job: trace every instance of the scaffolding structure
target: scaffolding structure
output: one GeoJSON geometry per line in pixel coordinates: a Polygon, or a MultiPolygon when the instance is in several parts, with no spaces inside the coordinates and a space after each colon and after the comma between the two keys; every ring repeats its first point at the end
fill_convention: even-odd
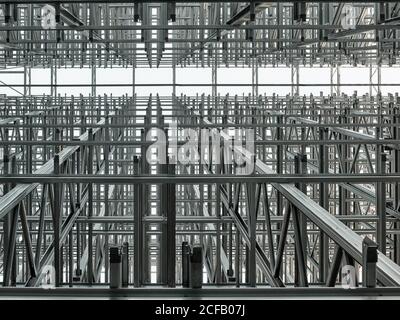
{"type": "Polygon", "coordinates": [[[0,281],[0,294],[21,294],[20,287],[31,287],[25,294],[48,294],[42,289],[54,277],[55,294],[88,295],[91,290],[105,295],[111,282],[112,247],[122,246],[124,294],[151,294],[163,287],[162,295],[191,295],[186,287],[187,266],[186,245],[201,247],[201,279],[203,290],[194,294],[223,296],[240,295],[269,296],[277,286],[281,295],[324,294],[348,295],[353,294],[373,295],[400,294],[400,96],[396,93],[382,94],[381,68],[398,68],[400,43],[400,2],[353,1],[349,4],[337,1],[213,2],[149,1],[34,0],[0,1],[0,75],[23,69],[24,83],[11,85],[1,81],[0,88],[10,88],[20,95],[0,95],[0,281]],[[136,72],[140,68],[171,68],[171,95],[138,96],[136,72]],[[127,68],[132,70],[131,94],[119,96],[96,94],[99,86],[123,86],[127,84],[99,84],[96,77],[98,68],[127,68]],[[251,89],[248,95],[219,94],[219,68],[251,68],[251,89]],[[58,89],[70,85],[58,83],[58,69],[91,69],[90,96],[59,95],[58,89]],[[199,86],[197,95],[178,94],[177,68],[211,68],[211,94],[205,94],[195,78],[190,86],[199,86]],[[301,66],[330,67],[330,82],[319,95],[301,94],[301,86],[313,86],[301,82],[301,66]],[[341,67],[360,66],[369,69],[368,93],[347,95],[341,91],[343,86],[362,86],[357,80],[350,84],[341,83],[341,67]],[[290,67],[291,84],[259,83],[259,72],[266,67],[290,67]],[[33,84],[32,71],[41,68],[50,69],[50,83],[33,84]],[[353,270],[354,292],[343,290],[344,269],[353,270]],[[287,86],[287,95],[267,95],[264,89],[269,86],[287,86]],[[48,87],[49,95],[34,95],[31,90],[37,87],[48,87]]]}

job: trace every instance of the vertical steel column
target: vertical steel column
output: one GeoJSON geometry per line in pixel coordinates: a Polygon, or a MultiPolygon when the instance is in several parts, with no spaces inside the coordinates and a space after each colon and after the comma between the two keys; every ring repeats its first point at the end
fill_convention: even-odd
{"type": "MultiPolygon", "coordinates": [[[[16,209],[12,218],[11,233],[11,234],[14,239],[9,241],[12,243],[12,241],[14,242],[13,251],[13,258],[10,263],[11,267],[11,286],[16,286],[17,270],[17,262],[19,257],[18,255],[16,239],[17,235],[18,220],[18,216],[21,210],[22,210],[23,200],[16,208],[16,209]]],[[[16,156],[14,153],[11,159],[11,170],[14,175],[18,173],[18,168],[16,156]]],[[[14,188],[17,184],[13,184],[12,187],[14,188]]]]}
{"type": "MultiPolygon", "coordinates": [[[[105,282],[109,282],[109,235],[106,233],[104,236],[104,256],[105,282]]],[[[104,136],[105,142],[111,141],[110,136],[110,130],[109,126],[110,120],[108,103],[105,99],[105,129],[104,136]]],[[[104,171],[105,175],[108,175],[110,170],[110,145],[104,145],[104,164],[105,162],[104,171]]],[[[106,216],[110,216],[109,188],[110,189],[109,184],[104,184],[104,205],[105,209],[104,214],[106,216]]],[[[107,231],[110,229],[110,225],[106,223],[103,228],[107,231]]]]}
{"type": "Polygon", "coordinates": [[[129,281],[129,244],[128,242],[124,242],[122,248],[122,253],[121,251],[122,259],[122,271],[121,269],[122,275],[122,287],[128,287],[129,281]]]}
{"type": "MultiPolygon", "coordinates": [[[[277,174],[283,174],[283,162],[284,156],[283,152],[284,150],[284,146],[282,145],[277,145],[276,150],[276,170],[277,174]]],[[[283,138],[283,117],[282,115],[278,115],[277,117],[276,115],[276,125],[277,123],[276,132],[276,140],[280,142],[283,138]]],[[[282,194],[278,191],[276,191],[276,215],[278,216],[282,216],[283,212],[283,199],[282,194]]],[[[280,222],[276,226],[277,230],[280,230],[281,226],[280,222]]],[[[277,243],[279,243],[279,234],[276,238],[277,243]]]]}
{"type": "Polygon", "coordinates": [[[218,70],[217,72],[218,66],[218,44],[216,43],[214,47],[214,60],[212,66],[212,94],[213,98],[216,98],[218,93],[218,70]]]}
{"type": "Polygon", "coordinates": [[[253,57],[252,58],[252,95],[253,97],[251,98],[255,99],[255,97],[258,97],[259,93],[258,88],[259,90],[258,81],[258,68],[257,57],[255,56],[253,57]]]}
{"type": "Polygon", "coordinates": [[[24,68],[24,96],[26,96],[30,97],[31,95],[31,68],[29,65],[25,65],[24,68]]]}
{"type": "Polygon", "coordinates": [[[275,263],[274,270],[274,277],[276,278],[280,277],[281,272],[282,273],[281,269],[283,258],[288,230],[290,220],[291,212],[293,208],[289,202],[286,202],[285,211],[283,216],[283,220],[280,232],[279,242],[278,243],[275,263]]]}
{"type": "MultiPolygon", "coordinates": [[[[31,99],[31,86],[32,82],[31,71],[32,71],[31,66],[31,62],[29,61],[27,65],[24,66],[24,74],[26,78],[24,81],[25,86],[27,86],[26,90],[24,90],[24,94],[25,96],[29,96],[31,99]]],[[[32,25],[33,23],[34,16],[33,7],[35,7],[31,4],[28,4],[27,11],[26,9],[27,17],[27,21],[28,25],[32,25]]],[[[28,51],[27,56],[28,54],[28,58],[30,61],[30,53],[29,51],[33,48],[34,44],[30,44],[29,43],[27,52],[28,51]]],[[[28,38],[29,40],[33,40],[33,33],[32,31],[28,33],[28,38]]]]}
{"type": "MultiPolygon", "coordinates": [[[[231,248],[232,240],[232,225],[229,223],[222,223],[221,227],[222,229],[222,247],[219,247],[227,254],[228,262],[228,268],[226,271],[226,277],[222,277],[222,272],[220,272],[221,276],[221,281],[226,282],[226,280],[230,281],[230,277],[232,276],[232,246],[231,248]]],[[[231,156],[228,151],[229,150],[225,145],[224,139],[220,138],[221,148],[221,155],[220,160],[221,174],[231,174],[230,163],[231,156]]],[[[227,126],[229,114],[229,95],[227,94],[224,101],[223,111],[221,119],[224,126],[227,126]]],[[[223,184],[223,188],[225,188],[226,193],[226,197],[229,204],[232,204],[231,184],[223,184]]],[[[222,205],[221,217],[227,216],[228,214],[226,206],[222,205]]],[[[227,129],[222,129],[223,132],[227,133],[227,129]]],[[[222,190],[220,190],[220,199],[222,190]]],[[[221,253],[219,251],[219,256],[221,253]]]]}
{"type": "MultiPolygon", "coordinates": [[[[292,206],[293,216],[293,224],[295,236],[295,254],[296,258],[295,267],[295,283],[303,287],[307,285],[307,233],[305,217],[300,212],[297,208],[290,204],[292,206]]],[[[307,158],[305,154],[298,154],[294,156],[295,168],[295,174],[305,174],[306,170],[307,158]]],[[[298,182],[295,186],[303,192],[306,193],[306,185],[298,182]]]]}
{"type": "Polygon", "coordinates": [[[73,230],[71,227],[71,230],[68,235],[68,253],[69,257],[68,259],[69,263],[68,268],[69,273],[68,276],[69,287],[72,287],[73,285],[73,263],[74,265],[73,257],[74,251],[73,253],[74,248],[73,243],[73,230]]]}
{"type": "MultiPolygon", "coordinates": [[[[324,283],[328,274],[329,262],[329,240],[326,234],[322,230],[319,233],[320,242],[319,247],[319,281],[324,283]]],[[[319,174],[327,174],[329,171],[329,147],[325,144],[321,144],[319,147],[319,174]]],[[[329,185],[323,182],[319,184],[319,205],[329,211],[329,185]]],[[[319,127],[319,140],[324,141],[328,139],[328,128],[319,127]]]]}
{"type": "MultiPolygon", "coordinates": [[[[137,65],[133,64],[132,69],[132,97],[134,97],[136,93],[136,66],[137,65]]],[[[133,111],[136,109],[136,106],[134,106],[134,110],[133,111]]]]}
{"type": "Polygon", "coordinates": [[[35,263],[37,268],[39,268],[40,259],[41,255],[42,243],[45,224],[46,202],[47,204],[48,199],[49,185],[45,183],[42,187],[42,192],[40,205],[39,222],[37,238],[36,246],[35,259],[35,263]]]}
{"type": "Polygon", "coordinates": [[[190,285],[190,256],[191,250],[190,246],[188,242],[184,241],[182,244],[181,248],[182,252],[181,256],[182,270],[182,286],[187,289],[190,285]]]}
{"type": "MultiPolygon", "coordinates": [[[[229,234],[228,243],[229,265],[229,269],[227,270],[227,274],[229,278],[228,280],[230,283],[233,279],[234,274],[233,267],[233,257],[234,253],[233,249],[234,243],[233,244],[234,230],[234,223],[229,223],[228,226],[229,234]]],[[[226,163],[227,161],[226,168],[226,173],[229,174],[233,174],[233,163],[232,165],[233,158],[233,154],[228,150],[230,149],[226,148],[225,159],[226,163]]],[[[232,204],[233,200],[233,193],[232,195],[233,187],[234,183],[227,183],[226,186],[228,198],[229,203],[232,204]]],[[[227,210],[224,205],[224,215],[228,215],[227,210]]],[[[228,121],[228,113],[226,116],[226,121],[228,121]]]]}
{"type": "Polygon", "coordinates": [[[332,97],[335,93],[337,97],[338,96],[340,95],[340,68],[337,64],[330,67],[330,79],[331,89],[331,93],[332,97]]]}
{"type": "MultiPolygon", "coordinates": [[[[148,232],[149,228],[147,225],[143,225],[142,228],[142,253],[140,256],[143,265],[142,269],[143,275],[143,282],[147,283],[151,280],[150,277],[150,270],[149,265],[150,259],[148,238],[148,232]]],[[[140,185],[142,191],[140,192],[141,198],[141,213],[142,217],[147,215],[149,212],[149,198],[150,194],[151,186],[144,184],[140,185]]],[[[141,151],[141,156],[140,160],[141,174],[149,174],[150,171],[149,164],[146,160],[146,146],[142,144],[141,151]]],[[[152,97],[150,94],[149,102],[146,111],[147,116],[146,117],[147,121],[151,121],[151,115],[152,97]]],[[[145,141],[148,129],[147,127],[145,130],[141,130],[141,141],[145,141]]]]}
{"type": "Polygon", "coordinates": [[[299,87],[299,64],[292,64],[291,67],[291,85],[292,83],[291,90],[291,95],[293,96],[297,96],[300,94],[299,87]]]}
{"type": "MultiPolygon", "coordinates": [[[[217,222],[216,225],[216,246],[215,257],[216,261],[215,266],[215,278],[214,276],[215,283],[220,284],[222,281],[221,258],[221,223],[217,222]]],[[[215,184],[215,216],[219,219],[221,219],[221,184],[215,184]]],[[[216,164],[216,174],[221,174],[221,165],[217,162],[221,160],[217,155],[216,164]]],[[[220,148],[216,148],[216,152],[220,152],[220,148]]],[[[223,141],[218,141],[219,145],[223,141]]]]}
{"type": "MultiPolygon", "coordinates": [[[[8,237],[4,243],[7,243],[7,247],[4,248],[3,259],[3,286],[15,286],[15,273],[16,251],[16,235],[17,231],[18,215],[20,208],[21,204],[18,204],[7,216],[8,218],[6,223],[4,224],[7,231],[5,233],[8,237]]],[[[15,154],[11,158],[11,173],[16,175],[16,163],[15,154]]],[[[5,160],[7,160],[8,155],[5,155],[5,160]]],[[[8,166],[8,162],[3,164],[8,166]]],[[[11,190],[14,186],[13,184],[11,190]]]]}
{"type": "MultiPolygon", "coordinates": [[[[339,186],[339,210],[340,214],[345,215],[346,215],[350,214],[347,201],[348,195],[348,193],[346,189],[341,186],[339,186]]],[[[339,145],[340,154],[342,165],[339,172],[342,174],[347,174],[348,172],[348,151],[349,145],[345,145],[341,144],[343,145],[339,145]]],[[[348,108],[345,108],[340,110],[344,114],[341,114],[339,118],[340,124],[345,124],[349,121],[347,121],[348,108]]],[[[339,139],[347,140],[347,136],[345,135],[339,134],[339,139]]]]}
{"type": "MultiPolygon", "coordinates": [[[[80,269],[81,251],[81,233],[82,225],[78,224],[76,226],[76,275],[79,276],[82,274],[82,270],[80,269]]],[[[81,175],[83,146],[80,146],[77,151],[76,154],[76,174],[81,175]]],[[[77,183],[77,206],[81,207],[82,193],[82,187],[81,183],[77,183]]]]}
{"type": "Polygon", "coordinates": [[[241,267],[241,237],[240,232],[237,227],[236,229],[235,238],[235,271],[236,283],[236,287],[240,287],[241,277],[242,272],[241,267]]]}
{"type": "MultiPolygon", "coordinates": [[[[21,226],[22,226],[23,239],[25,243],[25,247],[23,247],[23,248],[26,253],[26,275],[30,275],[32,277],[36,277],[36,269],[34,260],[34,256],[32,246],[31,237],[29,229],[29,227],[27,219],[27,212],[26,210],[24,201],[22,201],[20,207],[19,213],[21,226]]],[[[25,256],[23,253],[23,258],[25,258],[25,256]]]]}
{"type": "MultiPolygon", "coordinates": [[[[62,279],[61,258],[62,260],[60,249],[60,233],[62,208],[61,195],[61,188],[60,183],[56,183],[53,185],[54,193],[53,199],[54,201],[53,224],[54,232],[54,256],[55,278],[55,286],[57,287],[61,286],[62,279]]],[[[54,174],[57,175],[60,173],[60,159],[58,153],[54,157],[54,174]]]]}
{"type": "MultiPolygon", "coordinates": [[[[393,126],[394,124],[393,133],[393,139],[395,140],[400,139],[400,116],[399,109],[397,106],[393,111],[393,126]]],[[[399,264],[400,264],[400,235],[396,234],[395,233],[394,238],[393,260],[399,264]]],[[[400,183],[398,182],[394,184],[394,208],[400,213],[400,183]]],[[[394,153],[392,170],[395,174],[400,172],[400,150],[394,149],[393,151],[394,153]]],[[[400,222],[398,221],[394,223],[394,229],[400,229],[400,222]]]]}
{"type": "MultiPolygon", "coordinates": [[[[308,240],[307,237],[307,219],[305,215],[301,214],[299,216],[299,222],[301,235],[301,239],[302,245],[304,252],[304,258],[306,262],[306,252],[308,240]]],[[[307,175],[307,155],[305,154],[301,154],[299,155],[298,168],[298,174],[307,175]]],[[[304,183],[300,183],[298,187],[303,193],[307,195],[307,185],[304,183]]]]}
{"type": "Polygon", "coordinates": [[[369,94],[371,98],[374,94],[377,94],[381,93],[381,69],[380,65],[372,65],[371,63],[369,71],[369,94]]]}
{"type": "Polygon", "coordinates": [[[55,61],[53,60],[50,71],[51,73],[51,95],[52,97],[56,97],[57,95],[57,67],[55,61]]]}
{"type": "MultiPolygon", "coordinates": [[[[160,186],[160,196],[159,207],[160,213],[167,222],[160,225],[161,233],[159,238],[160,248],[160,255],[158,261],[158,267],[159,281],[164,284],[168,284],[168,256],[169,252],[168,247],[169,242],[168,237],[169,237],[168,230],[168,200],[168,185],[164,184],[160,186]]],[[[168,163],[164,163],[159,165],[159,174],[167,174],[169,170],[168,163]]]]}
{"type": "MultiPolygon", "coordinates": [[[[4,257],[7,257],[6,253],[9,249],[10,228],[11,224],[11,215],[9,214],[3,218],[3,266],[5,266],[8,260],[4,257]]],[[[6,175],[10,173],[10,165],[9,146],[3,146],[3,174],[6,175]]],[[[11,188],[11,183],[6,183],[3,187],[3,195],[7,194],[11,188]]],[[[7,142],[9,137],[8,128],[4,128],[3,137],[7,142]]],[[[3,287],[8,285],[3,276],[3,287]]]]}
{"type": "Polygon", "coordinates": [[[176,68],[175,59],[173,58],[174,61],[172,67],[172,77],[173,93],[173,99],[177,98],[176,97],[176,68]]]}
{"type": "MultiPolygon", "coordinates": [[[[143,247],[142,222],[142,202],[141,204],[142,196],[142,188],[140,184],[134,184],[134,211],[133,209],[134,217],[134,286],[139,288],[142,284],[143,269],[142,268],[143,251],[143,247]]],[[[134,172],[135,176],[139,174],[140,167],[139,163],[139,159],[136,155],[133,160],[134,172]]]]}
{"type": "MultiPolygon", "coordinates": [[[[378,217],[377,230],[377,241],[379,246],[379,250],[384,254],[386,254],[386,182],[377,182],[376,185],[376,213],[378,217]]],[[[376,170],[377,174],[385,174],[386,170],[386,154],[383,153],[379,144],[376,147],[377,150],[376,155],[376,166],[377,164],[376,170]]]]}
{"type": "MultiPolygon", "coordinates": [[[[169,287],[175,287],[176,261],[176,205],[176,201],[175,184],[167,184],[168,203],[167,214],[167,283],[169,287]]],[[[175,164],[169,162],[168,167],[168,174],[173,175],[175,174],[175,164]]]]}
{"type": "MultiPolygon", "coordinates": [[[[88,225],[88,254],[87,271],[88,281],[89,285],[92,285],[94,279],[93,276],[93,223],[90,222],[88,225]]],[[[89,175],[93,174],[94,146],[89,144],[88,148],[87,171],[89,175]]],[[[90,219],[93,215],[93,183],[88,183],[88,218],[90,219]]],[[[94,141],[93,129],[89,127],[88,132],[88,141],[94,141]]]]}
{"type": "MultiPolygon", "coordinates": [[[[28,175],[32,173],[33,158],[34,156],[33,151],[33,147],[27,145],[26,148],[26,172],[28,175]]],[[[33,129],[31,126],[33,125],[33,118],[30,114],[25,117],[26,124],[31,127],[27,127],[25,132],[26,138],[26,140],[31,141],[34,139],[34,134],[33,129]]],[[[33,200],[32,194],[28,194],[26,198],[26,207],[25,205],[27,215],[31,215],[32,213],[32,198],[33,200]]]]}
{"type": "MultiPolygon", "coordinates": [[[[245,267],[248,267],[249,283],[250,287],[255,287],[257,282],[256,255],[256,251],[257,237],[256,233],[257,229],[257,209],[258,205],[256,203],[259,199],[257,195],[257,187],[255,183],[247,183],[246,186],[247,197],[247,201],[246,206],[247,206],[248,222],[248,231],[250,240],[250,244],[248,254],[248,260],[249,264],[245,267]]],[[[255,156],[253,155],[250,159],[255,165],[255,156]]]]}
{"type": "Polygon", "coordinates": [[[93,42],[92,44],[91,51],[91,92],[92,100],[96,95],[96,87],[97,83],[96,74],[96,46],[93,42]]]}
{"type": "Polygon", "coordinates": [[[256,240],[257,242],[256,233],[257,223],[256,200],[255,196],[256,190],[256,185],[253,183],[249,183],[247,186],[249,200],[248,204],[249,206],[248,211],[249,217],[249,234],[250,238],[249,257],[249,285],[255,288],[257,279],[256,274],[257,269],[256,268],[256,240]]]}
{"type": "MultiPolygon", "coordinates": [[[[161,233],[159,238],[160,248],[160,254],[158,260],[158,269],[159,281],[164,284],[168,284],[168,253],[169,255],[168,246],[169,241],[168,238],[169,236],[168,231],[168,220],[160,225],[161,233]]],[[[169,199],[168,188],[168,184],[162,184],[159,189],[160,189],[160,198],[159,205],[160,215],[162,215],[164,219],[168,219],[168,204],[169,199]]],[[[167,174],[169,170],[168,163],[163,163],[159,165],[159,174],[167,174]]]]}

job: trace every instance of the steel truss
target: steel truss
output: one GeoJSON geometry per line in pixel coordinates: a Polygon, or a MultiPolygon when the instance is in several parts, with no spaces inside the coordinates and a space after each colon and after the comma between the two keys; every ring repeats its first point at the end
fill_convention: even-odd
{"type": "MultiPolygon", "coordinates": [[[[181,241],[203,244],[208,283],[220,284],[225,283],[279,286],[334,285],[337,271],[330,268],[337,250],[342,250],[353,265],[362,265],[362,235],[374,238],[388,257],[380,253],[377,265],[378,281],[383,285],[396,286],[400,283],[399,262],[399,240],[397,226],[400,176],[390,174],[397,163],[400,150],[398,146],[398,99],[390,95],[373,99],[369,95],[361,97],[344,95],[327,97],[229,96],[188,96],[166,97],[83,97],[7,98],[7,104],[16,107],[4,109],[1,125],[2,138],[8,143],[3,147],[2,178],[4,196],[0,198],[0,216],[3,220],[3,285],[22,284],[29,286],[40,286],[45,266],[54,263],[57,276],[57,286],[79,284],[108,283],[108,248],[110,244],[128,241],[131,245],[131,283],[139,287],[151,283],[151,273],[155,274],[156,283],[174,286],[180,283],[180,248],[181,241]],[[172,120],[179,122],[178,147],[185,144],[185,129],[208,129],[222,140],[223,163],[152,165],[146,162],[146,151],[155,142],[144,139],[154,127],[169,128],[172,120]],[[244,175],[229,159],[230,138],[226,131],[234,126],[242,128],[251,127],[256,129],[255,152],[257,158],[255,175],[244,175]]],[[[233,147],[246,156],[249,152],[241,147],[233,147]]]]}
{"type": "Polygon", "coordinates": [[[354,21],[355,26],[351,25],[344,18],[347,8],[345,3],[333,2],[290,1],[278,2],[197,2],[189,3],[166,1],[160,3],[103,1],[51,1],[55,8],[56,30],[42,28],[40,15],[45,1],[3,1],[0,5],[0,21],[4,22],[0,28],[0,66],[23,65],[37,67],[104,67],[170,67],[174,65],[201,67],[226,66],[238,66],[319,65],[395,65],[398,52],[399,5],[396,1],[377,4],[366,1],[353,1],[350,22],[354,21]]]}
{"type": "MultiPolygon", "coordinates": [[[[147,287],[152,284],[173,288],[183,285],[183,242],[202,247],[204,271],[203,282],[211,287],[203,290],[205,296],[247,294],[246,286],[257,287],[255,294],[270,295],[274,287],[282,287],[286,294],[346,294],[339,287],[342,283],[342,268],[351,266],[355,271],[357,287],[366,286],[361,274],[367,270],[363,246],[365,236],[374,241],[378,248],[375,289],[357,288],[357,294],[397,294],[400,283],[400,100],[397,93],[382,94],[382,67],[397,67],[400,3],[352,2],[352,21],[343,21],[344,3],[327,1],[235,2],[176,2],[54,1],[56,29],[43,29],[39,17],[43,2],[32,1],[0,2],[0,66],[6,68],[0,73],[13,73],[12,67],[23,67],[24,83],[11,88],[20,96],[0,96],[0,279],[6,288],[0,288],[0,294],[19,295],[18,287],[40,287],[45,285],[50,271],[54,273],[56,287],[73,287],[77,294],[87,294],[88,286],[101,296],[108,294],[100,286],[110,285],[110,247],[125,244],[129,290],[114,291],[118,294],[155,293],[147,287]],[[137,96],[136,68],[169,67],[172,71],[172,96],[137,96]],[[132,67],[132,94],[120,96],[98,95],[97,69],[110,67],[132,67]],[[177,67],[211,68],[211,95],[177,95],[177,67]],[[58,69],[91,68],[90,96],[62,96],[57,92],[58,69]],[[228,67],[251,67],[251,95],[219,95],[219,69],[228,67]],[[330,68],[329,91],[317,96],[301,94],[301,66],[326,66],[330,68]],[[261,67],[290,67],[289,96],[266,95],[259,80],[261,67]],[[348,95],[342,93],[341,68],[349,65],[369,68],[369,93],[348,95]],[[50,68],[50,95],[32,96],[32,72],[37,68],[50,68]],[[180,149],[200,155],[197,162],[178,161],[180,149]],[[161,131],[167,134],[168,143],[161,144],[161,131]],[[241,138],[242,144],[232,143],[234,137],[241,138]],[[342,25],[355,21],[350,29],[342,25]],[[247,173],[246,166],[255,167],[247,173]]],[[[39,288],[24,291],[35,296],[47,295],[39,288]]],[[[172,295],[171,290],[165,287],[162,295],[172,295]]],[[[64,294],[63,288],[57,288],[57,294],[64,294]]]]}

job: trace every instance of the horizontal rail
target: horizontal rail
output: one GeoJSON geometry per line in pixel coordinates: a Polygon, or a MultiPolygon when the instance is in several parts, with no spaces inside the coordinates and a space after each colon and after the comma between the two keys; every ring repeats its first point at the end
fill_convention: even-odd
{"type": "MultiPolygon", "coordinates": [[[[272,173],[268,174],[263,173],[255,175],[172,175],[160,174],[156,176],[152,175],[76,175],[59,175],[45,174],[19,175],[6,175],[0,176],[0,183],[39,183],[43,184],[48,183],[83,183],[106,184],[135,184],[139,183],[150,184],[161,184],[165,183],[186,184],[190,184],[194,183],[201,184],[232,183],[236,182],[273,183],[297,183],[302,182],[310,184],[323,182],[335,184],[338,183],[353,183],[358,184],[382,182],[393,183],[400,183],[400,174],[390,174],[386,175],[376,174],[354,174],[316,175],[296,175],[286,174],[280,175],[272,173]]],[[[0,200],[0,209],[2,203],[0,200]]],[[[2,216],[0,210],[0,219],[2,216]]]]}

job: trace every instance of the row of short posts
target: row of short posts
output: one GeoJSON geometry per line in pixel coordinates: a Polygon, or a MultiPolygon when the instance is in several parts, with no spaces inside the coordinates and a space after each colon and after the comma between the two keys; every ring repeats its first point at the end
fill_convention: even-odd
{"type": "Polygon", "coordinates": [[[202,288],[203,268],[203,255],[201,246],[192,246],[187,242],[182,242],[182,287],[187,288],[197,289],[202,288]]]}
{"type": "Polygon", "coordinates": [[[109,250],[110,268],[110,288],[115,289],[123,287],[128,287],[129,281],[129,258],[128,254],[129,250],[128,242],[124,242],[122,246],[111,246],[109,250]]]}
{"type": "MultiPolygon", "coordinates": [[[[185,288],[190,288],[195,289],[202,288],[203,268],[203,254],[201,246],[192,246],[186,241],[182,243],[182,286],[185,288]]],[[[111,246],[109,254],[110,264],[110,288],[114,289],[119,288],[128,287],[129,281],[129,247],[127,241],[121,246],[111,246]]],[[[363,273],[363,287],[375,287],[377,280],[376,264],[378,260],[378,247],[376,243],[367,237],[365,237],[363,241],[362,261],[363,273]]]]}

